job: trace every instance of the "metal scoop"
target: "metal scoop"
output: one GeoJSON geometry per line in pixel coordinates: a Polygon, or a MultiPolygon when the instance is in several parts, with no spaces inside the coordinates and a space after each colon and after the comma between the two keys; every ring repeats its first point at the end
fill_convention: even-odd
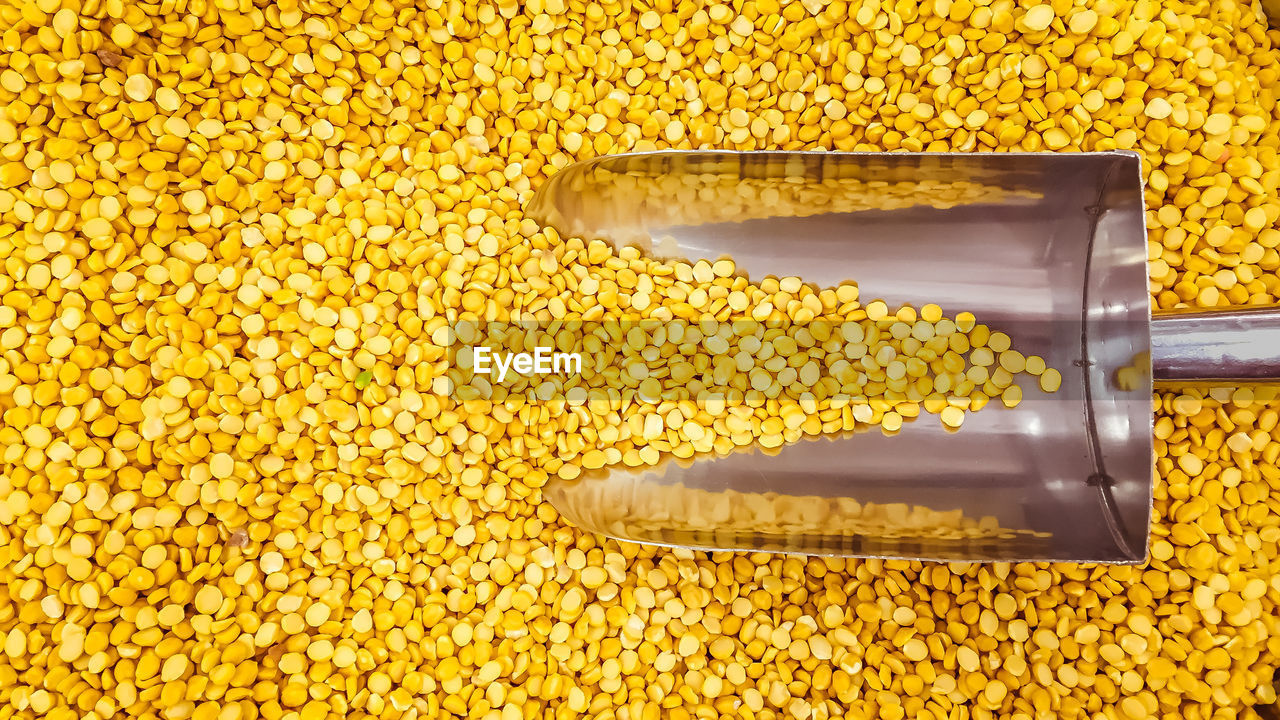
{"type": "Polygon", "coordinates": [[[540,188],[528,212],[561,233],[637,248],[660,259],[709,260],[730,256],[754,283],[767,276],[796,276],[821,288],[855,280],[864,304],[879,297],[890,305],[936,303],[949,315],[966,310],[1063,374],[1062,387],[1050,396],[1024,377],[1024,402],[1011,410],[994,404],[970,415],[956,432],[925,413],[893,435],[874,430],[687,460],[672,460],[645,470],[613,469],[547,485],[543,494],[563,516],[585,529],[636,542],[713,549],[936,560],[1138,562],[1146,557],[1153,491],[1153,383],[1248,383],[1280,377],[1280,312],[1269,308],[1151,315],[1141,163],[1133,152],[953,154],[689,151],[606,156],[568,166],[540,188]]]}

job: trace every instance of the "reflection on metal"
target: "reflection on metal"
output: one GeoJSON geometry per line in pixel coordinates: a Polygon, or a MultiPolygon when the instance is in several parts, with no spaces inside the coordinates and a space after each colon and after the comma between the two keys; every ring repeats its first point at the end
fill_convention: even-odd
{"type": "Polygon", "coordinates": [[[793,275],[823,287],[856,280],[863,302],[938,303],[948,315],[968,310],[994,329],[1007,329],[1017,347],[1063,372],[1062,390],[1050,396],[1027,383],[1021,406],[972,412],[959,432],[948,432],[933,415],[922,416],[891,437],[877,431],[793,443],[774,453],[749,452],[550,483],[544,494],[565,516],[585,528],[632,540],[710,548],[909,558],[1139,562],[1145,557],[1152,496],[1152,379],[1149,365],[1133,361],[1152,351],[1140,159],[1133,153],[893,154],[693,151],[603,157],[568,167],[542,187],[528,210],[564,235],[586,236],[690,261],[730,256],[751,279],[793,275]],[[794,517],[780,522],[777,507],[788,508],[794,517]]]}
{"type": "Polygon", "coordinates": [[[1163,384],[1205,384],[1275,382],[1280,376],[1280,308],[1263,307],[1222,310],[1162,313],[1155,316],[1152,323],[1152,348],[1156,381],[1163,384]]]}
{"type": "Polygon", "coordinates": [[[915,156],[938,161],[929,169],[904,165],[897,156],[887,162],[879,160],[882,154],[689,152],[609,156],[573,165],[554,176],[533,199],[527,212],[566,235],[604,239],[635,245],[658,258],[674,258],[685,238],[662,234],[659,229],[785,217],[797,218],[867,211],[888,211],[921,208],[945,209],[987,203],[1030,203],[1042,199],[1038,192],[1018,188],[1019,181],[975,166],[962,180],[947,176],[946,155],[915,156]]]}
{"type": "MultiPolygon", "coordinates": [[[[574,523],[613,536],[666,545],[819,554],[910,557],[943,560],[966,560],[976,557],[1011,560],[1042,555],[1048,547],[1049,533],[1003,527],[996,516],[969,516],[959,507],[943,510],[885,495],[878,500],[856,499],[854,493],[830,495],[808,493],[821,487],[814,481],[842,463],[840,440],[847,436],[810,438],[772,451],[757,447],[718,455],[707,454],[640,471],[596,471],[574,482],[553,482],[544,493],[574,523]],[[763,462],[778,468],[767,479],[786,481],[785,487],[770,491],[750,477],[763,462]],[[742,481],[717,490],[716,476],[736,477],[742,481]],[[662,478],[680,478],[675,484],[662,482],[662,478]]],[[[994,492],[1021,484],[1020,476],[991,475],[987,490],[994,492]]],[[[921,486],[921,478],[904,477],[902,490],[921,486]]],[[[950,502],[945,493],[931,492],[930,502],[950,502]]],[[[1018,472],[1017,464],[1007,463],[1002,472],[1018,472]]]]}
{"type": "Polygon", "coordinates": [[[1273,28],[1280,27],[1280,0],[1261,0],[1261,6],[1263,11],[1267,18],[1269,26],[1273,28]]]}

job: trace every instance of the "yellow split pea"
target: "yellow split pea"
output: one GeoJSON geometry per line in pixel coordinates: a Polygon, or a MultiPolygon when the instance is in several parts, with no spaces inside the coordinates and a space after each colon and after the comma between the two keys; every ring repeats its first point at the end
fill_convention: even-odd
{"type": "MultiPolygon", "coordinates": [[[[647,297],[649,289],[686,300],[656,307],[651,313],[611,291],[607,299],[609,316],[632,314],[636,320],[599,319],[567,332],[541,323],[458,325],[457,340],[464,346],[488,346],[495,356],[504,349],[554,344],[557,350],[591,358],[585,373],[503,377],[484,370],[471,353],[459,353],[448,372],[456,397],[471,402],[521,394],[534,404],[562,398],[569,406],[620,411],[625,397],[628,418],[638,418],[633,435],[583,453],[579,463],[562,465],[557,474],[568,479],[612,463],[634,466],[657,464],[670,455],[682,458],[757,444],[771,449],[813,434],[846,432],[865,425],[878,425],[892,433],[923,412],[941,414],[946,425],[958,428],[966,411],[978,411],[997,396],[1010,408],[1020,403],[1022,391],[1013,383],[1028,366],[1007,335],[978,324],[970,312],[947,319],[938,305],[902,306],[891,313],[882,299],[861,307],[854,284],[816,290],[795,277],[767,278],[754,284],[739,276],[732,261],[661,264],[627,248],[617,255],[629,263],[624,274],[607,265],[592,278],[593,289],[630,284],[647,297]],[[1004,366],[993,369],[997,351],[1004,366]]],[[[610,257],[611,251],[602,243],[591,243],[587,256],[610,257]]],[[[1044,371],[1044,361],[1032,355],[1032,369],[1044,371]]],[[[372,436],[375,449],[380,447],[377,429],[372,436]]]]}
{"type": "MultiPolygon", "coordinates": [[[[559,412],[519,400],[457,402],[441,392],[449,359],[439,333],[458,317],[510,323],[634,306],[651,315],[711,303],[765,319],[801,300],[779,284],[765,306],[713,266],[691,277],[540,228],[521,211],[532,190],[570,162],[606,153],[682,148],[956,151],[1135,150],[1145,159],[1149,276],[1154,308],[1275,304],[1280,293],[1280,126],[1273,118],[1278,37],[1249,3],[1115,0],[1085,3],[934,0],[921,3],[749,0],[734,3],[352,2],[332,12],[313,3],[139,3],[30,0],[0,4],[0,516],[7,551],[0,559],[0,687],[16,715],[249,719],[603,716],[638,718],[1236,717],[1275,699],[1277,568],[1278,400],[1271,390],[1179,391],[1153,397],[1157,472],[1150,561],[1135,567],[937,564],[660,551],[579,534],[540,499],[546,481],[593,463],[639,459],[641,441],[715,436],[687,404],[644,419],[587,405],[559,412]]],[[[771,195],[713,196],[727,210],[769,205],[771,195]]],[[[1018,359],[993,343],[983,385],[1018,359]]],[[[1022,358],[1047,391],[1063,383],[1059,373],[1022,358]]],[[[940,207],[983,191],[937,187],[940,207]]],[[[872,303],[873,322],[916,324],[872,303]]],[[[881,410],[891,427],[908,418],[895,405],[881,410]]],[[[979,324],[962,313],[951,319],[966,336],[979,324]]],[[[759,422],[788,431],[780,409],[759,422]]],[[[680,201],[668,192],[654,214],[680,201]]]]}

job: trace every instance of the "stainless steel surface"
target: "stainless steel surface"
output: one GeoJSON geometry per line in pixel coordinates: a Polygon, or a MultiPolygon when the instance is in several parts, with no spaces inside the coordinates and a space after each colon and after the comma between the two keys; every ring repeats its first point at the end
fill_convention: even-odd
{"type": "Polygon", "coordinates": [[[1280,27],[1280,0],[1261,0],[1260,4],[1268,23],[1271,28],[1275,28],[1280,27]]]}
{"type": "Polygon", "coordinates": [[[1274,382],[1280,377],[1280,308],[1242,308],[1226,310],[1162,313],[1152,318],[1152,365],[1156,382],[1160,384],[1274,382]]]}
{"type": "Polygon", "coordinates": [[[796,275],[821,287],[856,280],[863,302],[938,303],[949,316],[966,309],[1063,373],[1063,388],[1052,396],[1025,382],[1025,401],[1013,410],[992,406],[971,414],[957,433],[946,430],[935,416],[925,414],[892,436],[876,431],[798,442],[773,453],[747,452],[663,464],[647,471],[598,472],[572,482],[552,481],[543,493],[565,517],[585,528],[635,541],[726,549],[766,549],[801,553],[973,560],[1142,561],[1146,553],[1151,504],[1153,455],[1150,363],[1150,319],[1140,162],[1132,153],[1012,154],[892,154],[696,151],[603,157],[568,167],[540,188],[528,211],[566,234],[600,238],[666,258],[709,259],[731,256],[749,278],[796,275]]]}

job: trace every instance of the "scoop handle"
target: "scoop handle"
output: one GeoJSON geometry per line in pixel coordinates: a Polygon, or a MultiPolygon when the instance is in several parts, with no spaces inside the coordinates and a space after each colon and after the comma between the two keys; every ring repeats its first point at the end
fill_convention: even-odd
{"type": "Polygon", "coordinates": [[[1162,383],[1204,383],[1219,384],[1280,382],[1280,307],[1261,307],[1218,310],[1161,312],[1153,314],[1151,325],[1152,369],[1154,381],[1162,383]]]}

